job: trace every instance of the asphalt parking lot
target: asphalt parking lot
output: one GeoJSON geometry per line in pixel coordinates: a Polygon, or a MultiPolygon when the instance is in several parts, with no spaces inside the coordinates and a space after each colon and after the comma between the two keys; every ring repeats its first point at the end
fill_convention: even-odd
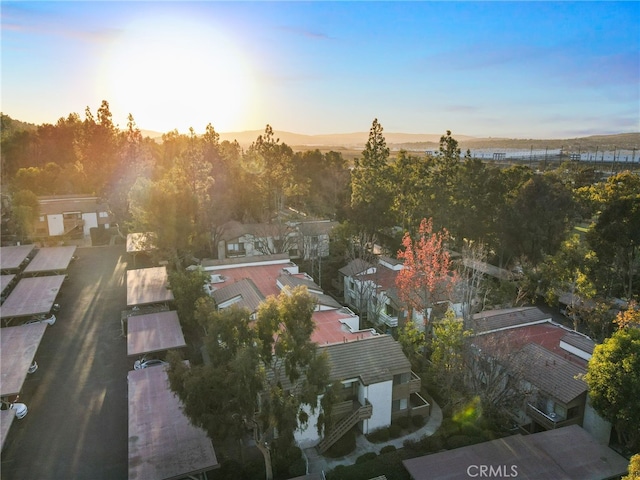
{"type": "Polygon", "coordinates": [[[127,257],[123,245],[98,247],[79,247],[76,251],[77,260],[71,264],[57,301],[61,306],[55,325],[48,326],[35,358],[40,368],[26,380],[19,399],[29,407],[29,414],[22,420],[14,420],[2,452],[0,476],[4,480],[58,479],[73,480],[127,479],[128,475],[127,438],[128,427],[127,372],[132,369],[134,359],[129,359],[126,354],[126,339],[121,336],[120,313],[126,306],[126,281],[127,257]]]}

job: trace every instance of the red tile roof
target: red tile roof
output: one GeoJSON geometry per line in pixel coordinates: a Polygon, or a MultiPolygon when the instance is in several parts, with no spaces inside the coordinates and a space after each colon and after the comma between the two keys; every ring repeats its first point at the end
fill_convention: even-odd
{"type": "Polygon", "coordinates": [[[329,310],[325,311],[314,312],[313,317],[316,326],[311,338],[312,341],[320,345],[327,345],[354,341],[375,336],[373,332],[369,330],[359,331],[352,333],[347,326],[340,321],[352,318],[354,316],[341,310],[329,310]]]}

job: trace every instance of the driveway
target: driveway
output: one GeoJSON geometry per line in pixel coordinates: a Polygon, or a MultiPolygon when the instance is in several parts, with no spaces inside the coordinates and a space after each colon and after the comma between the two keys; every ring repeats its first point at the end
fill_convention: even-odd
{"type": "Polygon", "coordinates": [[[124,245],[98,247],[81,247],[76,250],[77,260],[71,265],[57,301],[61,306],[55,326],[48,326],[35,358],[40,368],[26,379],[20,398],[29,408],[29,414],[22,420],[15,420],[8,434],[1,458],[1,476],[3,480],[48,479],[101,480],[124,479],[128,477],[127,433],[128,429],[127,374],[134,362],[126,356],[126,339],[121,336],[120,313],[126,306],[126,276],[127,260],[124,245]]]}

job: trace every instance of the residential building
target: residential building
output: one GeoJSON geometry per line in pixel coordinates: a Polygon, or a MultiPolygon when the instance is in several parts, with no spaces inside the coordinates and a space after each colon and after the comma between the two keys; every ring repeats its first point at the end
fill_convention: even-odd
{"type": "Polygon", "coordinates": [[[109,228],[112,221],[108,206],[96,197],[79,195],[64,195],[56,196],[39,197],[40,214],[35,223],[34,236],[39,237],[73,236],[80,237],[85,237],[90,235],[91,228],[109,228]]]}
{"type": "MultiPolygon", "coordinates": [[[[354,312],[323,292],[317,284],[285,255],[274,255],[251,260],[231,259],[222,261],[208,262],[201,267],[210,274],[211,281],[205,286],[219,308],[228,308],[234,305],[248,309],[254,318],[260,304],[267,297],[303,285],[317,300],[316,309],[312,316],[315,326],[311,339],[321,349],[327,352],[331,366],[330,382],[341,382],[343,386],[341,399],[331,412],[335,419],[334,428],[323,438],[319,437],[315,428],[310,427],[296,435],[301,445],[318,445],[321,450],[327,449],[345,433],[356,425],[365,434],[390,425],[392,420],[402,415],[417,414],[425,416],[429,414],[429,404],[419,394],[421,383],[419,377],[411,372],[411,366],[398,343],[390,335],[380,335],[373,329],[360,329],[360,319],[354,312]]],[[[319,411],[309,412],[310,418],[309,425],[316,425],[319,411]]]]}
{"type": "Polygon", "coordinates": [[[329,236],[332,229],[338,223],[327,220],[315,220],[317,221],[293,222],[284,222],[245,224],[235,221],[228,222],[222,226],[218,241],[218,259],[261,256],[279,254],[286,254],[291,258],[300,258],[306,260],[320,259],[329,255],[329,236]]]}
{"type": "Polygon", "coordinates": [[[299,271],[299,267],[290,260],[286,254],[279,255],[255,257],[251,259],[242,258],[204,262],[202,268],[210,274],[210,281],[205,285],[205,289],[215,300],[218,308],[227,308],[234,305],[248,309],[254,318],[260,303],[270,295],[276,296],[285,288],[293,289],[298,286],[305,286],[310,294],[315,297],[317,304],[313,317],[316,327],[311,340],[321,345],[336,343],[350,342],[377,335],[374,329],[360,329],[359,316],[327,294],[305,273],[299,271]]]}
{"type": "MultiPolygon", "coordinates": [[[[327,353],[330,365],[330,383],[339,382],[343,385],[339,402],[333,406],[332,415],[334,426],[324,437],[319,437],[315,428],[309,428],[302,432],[297,432],[296,439],[302,447],[316,445],[321,453],[327,449],[347,432],[355,426],[362,434],[368,434],[391,425],[392,420],[404,415],[421,415],[427,417],[430,413],[430,404],[420,395],[421,379],[412,372],[410,363],[404,354],[400,345],[390,335],[379,335],[353,342],[323,345],[318,348],[327,353]]],[[[320,411],[310,413],[309,425],[315,425],[320,411]]]]}
{"type": "MultiPolygon", "coordinates": [[[[396,279],[399,273],[404,267],[402,262],[393,258],[381,256],[376,259],[375,265],[360,259],[353,260],[339,271],[340,281],[343,287],[345,303],[378,328],[386,332],[403,324],[408,317],[409,311],[406,304],[400,299],[396,285],[396,279]]],[[[436,294],[431,305],[426,311],[427,318],[431,317],[434,308],[440,308],[445,311],[450,307],[460,316],[461,306],[460,301],[454,300],[456,296],[444,291],[440,294],[436,294]]],[[[412,319],[419,328],[425,329],[425,321],[423,313],[413,310],[412,319]]]]}
{"type": "MultiPolygon", "coordinates": [[[[473,316],[471,326],[474,333],[473,342],[476,354],[487,360],[481,364],[487,368],[478,368],[474,375],[491,375],[488,371],[493,369],[494,378],[496,371],[504,369],[505,378],[513,378],[525,401],[511,412],[514,419],[522,430],[532,433],[576,424],[582,426],[603,444],[608,444],[611,426],[596,414],[588,402],[588,389],[583,377],[586,373],[586,366],[595,345],[591,339],[552,321],[551,317],[535,307],[525,307],[482,312],[473,316]]],[[[505,379],[504,388],[509,383],[505,379]]]]}

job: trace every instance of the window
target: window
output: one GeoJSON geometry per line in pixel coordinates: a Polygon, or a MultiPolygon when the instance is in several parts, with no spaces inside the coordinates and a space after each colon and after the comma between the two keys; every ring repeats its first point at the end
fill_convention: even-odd
{"type": "Polygon", "coordinates": [[[227,254],[230,256],[241,256],[245,254],[244,242],[238,242],[236,243],[228,243],[227,246],[227,254]]]}
{"type": "Polygon", "coordinates": [[[401,374],[394,375],[393,380],[393,386],[408,383],[410,380],[410,374],[409,372],[405,372],[401,374]]]}
{"type": "Polygon", "coordinates": [[[406,410],[407,408],[407,400],[408,399],[404,398],[402,399],[394,400],[392,403],[392,412],[396,412],[406,410]]]}
{"type": "Polygon", "coordinates": [[[386,307],[385,312],[387,316],[392,317],[397,317],[398,315],[398,314],[397,310],[390,305],[386,303],[386,307]]]}

